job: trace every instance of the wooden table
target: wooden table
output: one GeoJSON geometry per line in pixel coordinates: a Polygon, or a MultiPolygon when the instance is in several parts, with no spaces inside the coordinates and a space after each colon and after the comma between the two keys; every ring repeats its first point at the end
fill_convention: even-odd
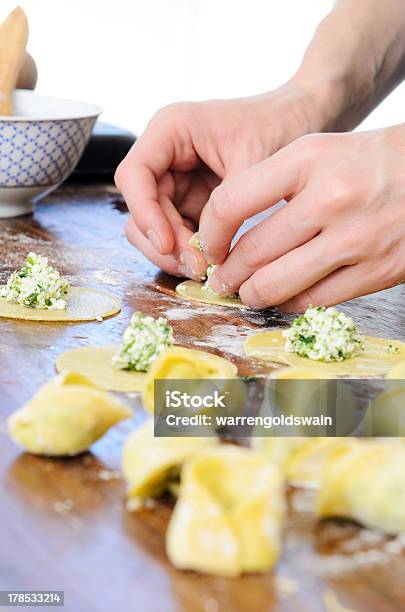
{"type": "MultiPolygon", "coordinates": [[[[403,539],[388,540],[344,522],[317,523],[311,514],[312,494],[297,490],[289,493],[290,510],[283,555],[274,574],[247,576],[232,580],[176,571],[167,560],[164,547],[164,535],[170,511],[171,501],[159,502],[156,508],[130,514],[125,508],[125,487],[119,472],[121,444],[130,430],[145,417],[137,404],[134,421],[115,428],[87,454],[68,460],[51,460],[20,453],[5,433],[6,417],[33,395],[37,388],[54,375],[54,357],[71,346],[118,342],[132,312],[136,309],[155,315],[165,315],[174,328],[177,343],[221,353],[239,364],[241,374],[263,373],[266,366],[242,358],[242,338],[262,327],[284,324],[287,319],[275,310],[264,313],[243,312],[185,302],[173,292],[176,280],[161,273],[126,242],[124,235],[126,207],[111,186],[64,187],[39,206],[34,217],[0,221],[0,283],[21,264],[28,250],[43,254],[76,284],[101,288],[120,297],[124,306],[120,315],[105,321],[83,324],[40,324],[0,320],[0,589],[56,589],[65,591],[65,610],[72,612],[118,611],[167,612],[174,610],[200,612],[312,611],[336,609],[329,603],[336,592],[339,602],[357,611],[394,612],[405,608],[405,560],[402,555],[403,539]]],[[[377,296],[361,299],[344,306],[368,333],[405,339],[405,289],[400,286],[377,296]]]]}

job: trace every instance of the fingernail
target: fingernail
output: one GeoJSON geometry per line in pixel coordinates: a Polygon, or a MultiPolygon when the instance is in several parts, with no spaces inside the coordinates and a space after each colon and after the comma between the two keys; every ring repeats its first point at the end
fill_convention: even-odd
{"type": "Polygon", "coordinates": [[[162,248],[162,244],[159,237],[153,230],[149,230],[148,232],[147,230],[147,237],[150,241],[155,249],[156,250],[161,254],[163,250],[162,248]]]}
{"type": "Polygon", "coordinates": [[[230,292],[229,291],[225,284],[218,279],[215,275],[215,271],[211,276],[208,282],[209,287],[216,293],[220,295],[225,295],[230,292]]]}
{"type": "Polygon", "coordinates": [[[191,276],[199,276],[198,267],[198,261],[197,257],[192,253],[187,251],[180,254],[180,261],[184,268],[187,273],[191,276]]]}

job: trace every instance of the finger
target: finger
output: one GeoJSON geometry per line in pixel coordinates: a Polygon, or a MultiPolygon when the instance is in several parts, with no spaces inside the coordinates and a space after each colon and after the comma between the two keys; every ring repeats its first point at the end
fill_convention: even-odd
{"type": "Polygon", "coordinates": [[[150,240],[156,250],[163,255],[171,253],[174,243],[174,238],[171,226],[162,210],[159,197],[158,182],[171,166],[174,156],[173,142],[169,129],[162,124],[158,123],[147,128],[143,135],[130,151],[118,168],[116,174],[116,183],[117,187],[124,197],[134,221],[144,236],[150,240]]]}
{"type": "Polygon", "coordinates": [[[257,213],[265,210],[277,203],[283,198],[301,190],[303,185],[303,161],[289,145],[271,157],[241,173],[236,177],[225,181],[213,191],[209,200],[202,212],[199,233],[207,260],[212,263],[219,264],[224,261],[228,253],[233,236],[245,220],[257,213]]]}
{"type": "Polygon", "coordinates": [[[331,248],[331,241],[329,235],[326,231],[309,242],[297,248],[259,270],[240,287],[240,295],[243,302],[251,307],[265,307],[281,304],[303,292],[323,278],[327,276],[342,266],[356,263],[338,249],[331,248]]]}
{"type": "Polygon", "coordinates": [[[194,248],[189,244],[190,240],[194,233],[191,229],[187,227],[185,221],[181,216],[176,208],[167,196],[162,196],[161,201],[162,209],[171,223],[174,236],[174,245],[172,255],[181,265],[180,266],[184,275],[192,279],[199,281],[206,276],[207,263],[203,255],[199,250],[194,248]]]}
{"type": "Polygon", "coordinates": [[[158,267],[171,275],[180,276],[187,276],[182,269],[181,264],[171,255],[162,255],[155,250],[152,243],[145,237],[136,225],[131,216],[129,218],[126,227],[126,235],[130,243],[140,250],[147,258],[158,267]]]}
{"type": "Polygon", "coordinates": [[[312,239],[321,231],[322,227],[319,217],[314,215],[309,206],[305,190],[287,205],[241,236],[222,265],[218,266],[210,278],[209,284],[213,291],[219,294],[229,294],[239,290],[240,285],[249,278],[259,269],[312,239]]]}
{"type": "Polygon", "coordinates": [[[374,285],[369,281],[372,277],[372,270],[368,269],[365,264],[358,264],[356,265],[344,267],[336,271],[293,298],[279,305],[278,308],[283,311],[289,313],[295,313],[304,312],[309,305],[320,306],[332,306],[384,288],[383,284],[374,285]]]}
{"type": "Polygon", "coordinates": [[[176,190],[175,191],[175,196],[171,198],[176,202],[176,205],[181,214],[193,220],[198,227],[202,210],[206,204],[214,188],[219,185],[220,179],[211,172],[202,169],[186,172],[188,173],[174,172],[176,190]]]}

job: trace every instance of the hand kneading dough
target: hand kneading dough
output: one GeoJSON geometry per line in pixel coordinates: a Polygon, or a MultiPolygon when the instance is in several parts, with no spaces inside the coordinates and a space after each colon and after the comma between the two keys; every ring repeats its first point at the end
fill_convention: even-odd
{"type": "Polygon", "coordinates": [[[55,365],[58,372],[67,372],[73,370],[87,377],[93,384],[102,389],[113,391],[126,392],[134,392],[143,390],[147,375],[145,372],[139,372],[127,370],[118,370],[112,366],[112,359],[119,349],[119,345],[103,345],[105,346],[83,347],[76,348],[65,352],[58,356],[55,365]]]}
{"type": "Polygon", "coordinates": [[[195,570],[215,575],[236,576],[244,572],[262,572],[271,569],[278,558],[280,550],[283,518],[285,511],[282,479],[277,467],[268,462],[259,453],[243,448],[224,445],[218,448],[203,452],[188,461],[182,469],[179,497],[168,527],[166,546],[169,558],[176,568],[195,570]]]}
{"type": "Polygon", "coordinates": [[[131,511],[141,507],[147,498],[160,496],[168,488],[172,489],[171,484],[178,480],[181,466],[189,457],[202,450],[219,444],[218,439],[207,437],[196,438],[192,437],[154,437],[154,429],[152,418],[132,432],[125,443],[123,451],[122,464],[123,473],[128,483],[128,507],[131,511]]]}
{"type": "Polygon", "coordinates": [[[250,336],[245,343],[245,352],[247,356],[264,360],[317,371],[322,375],[326,375],[331,377],[342,376],[364,377],[384,375],[394,364],[405,360],[405,343],[398,341],[364,336],[364,349],[355,356],[340,362],[321,362],[302,357],[294,353],[288,353],[284,350],[285,339],[282,335],[282,330],[278,329],[271,331],[265,332],[250,336]],[[389,345],[398,349],[397,353],[389,352],[389,345]]]}
{"type": "Polygon", "coordinates": [[[114,297],[97,290],[93,289],[77,287],[71,287],[69,293],[67,307],[65,310],[44,310],[26,307],[16,303],[10,302],[3,298],[0,298],[0,317],[24,320],[30,320],[52,322],[72,322],[97,320],[98,317],[105,318],[116,314],[120,311],[121,307],[119,300],[114,297]]]}
{"type": "Polygon", "coordinates": [[[204,303],[228,307],[245,308],[249,308],[243,304],[239,297],[222,297],[203,288],[203,283],[189,280],[181,283],[176,287],[176,292],[182,297],[189,300],[204,303]]]}
{"type": "Polygon", "coordinates": [[[366,441],[362,443],[353,441],[351,445],[346,444],[331,453],[326,463],[322,478],[322,483],[316,503],[316,509],[318,517],[340,517],[354,520],[366,526],[390,534],[405,531],[405,449],[401,444],[397,444],[366,441]]]}
{"type": "Polygon", "coordinates": [[[8,420],[8,427],[11,438],[24,449],[34,454],[50,456],[73,456],[86,450],[96,441],[103,436],[108,429],[120,421],[132,416],[131,410],[112,396],[94,387],[89,380],[78,374],[72,372],[55,378],[40,389],[30,402],[10,416],[8,420]]]}
{"type": "Polygon", "coordinates": [[[229,361],[223,358],[207,352],[180,347],[174,347],[163,350],[153,363],[148,373],[143,393],[144,406],[148,412],[154,413],[154,379],[176,379],[180,380],[207,379],[219,380],[224,379],[234,379],[237,374],[237,367],[229,361]]]}

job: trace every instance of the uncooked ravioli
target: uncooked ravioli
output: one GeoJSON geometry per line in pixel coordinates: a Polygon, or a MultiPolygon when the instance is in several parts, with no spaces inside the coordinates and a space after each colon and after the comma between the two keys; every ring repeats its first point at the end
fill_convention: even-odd
{"type": "Polygon", "coordinates": [[[146,372],[139,372],[127,370],[119,370],[112,367],[112,357],[119,349],[119,345],[103,345],[105,346],[85,347],[81,347],[69,350],[58,357],[55,364],[58,372],[64,372],[73,371],[84,375],[94,384],[101,389],[124,392],[133,392],[142,390],[147,376],[146,372]]]}
{"type": "Polygon", "coordinates": [[[67,309],[63,310],[37,309],[23,306],[14,302],[10,302],[3,298],[0,298],[0,317],[24,320],[30,320],[48,322],[65,322],[88,321],[97,320],[97,318],[105,318],[117,314],[121,308],[120,302],[117,298],[94,289],[77,287],[71,287],[69,293],[67,309]]]}
{"type": "Polygon", "coordinates": [[[241,308],[247,308],[242,302],[239,297],[222,297],[203,289],[203,284],[195,281],[188,280],[181,283],[176,287],[176,292],[181,296],[188,300],[228,307],[241,308]]]}
{"type": "Polygon", "coordinates": [[[364,349],[353,357],[339,362],[321,362],[302,357],[294,353],[285,352],[285,339],[282,334],[283,330],[279,329],[253,335],[247,339],[244,346],[246,355],[268,361],[297,367],[310,368],[324,375],[326,374],[332,377],[338,376],[364,377],[385,375],[393,365],[405,360],[405,344],[400,341],[364,336],[364,349]]]}

